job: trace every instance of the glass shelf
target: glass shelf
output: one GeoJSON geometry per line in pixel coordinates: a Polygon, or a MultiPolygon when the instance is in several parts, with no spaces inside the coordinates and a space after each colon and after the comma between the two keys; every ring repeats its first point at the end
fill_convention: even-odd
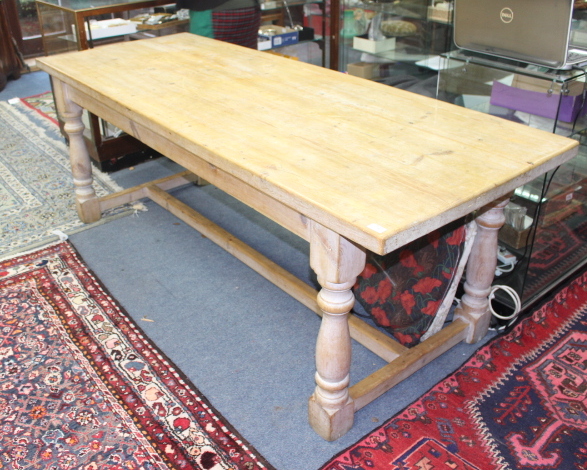
{"type": "Polygon", "coordinates": [[[570,137],[587,129],[587,112],[583,108],[585,97],[585,70],[578,68],[567,70],[556,70],[495,58],[457,51],[443,54],[438,77],[437,98],[507,119],[516,121],[551,132],[570,137]]]}

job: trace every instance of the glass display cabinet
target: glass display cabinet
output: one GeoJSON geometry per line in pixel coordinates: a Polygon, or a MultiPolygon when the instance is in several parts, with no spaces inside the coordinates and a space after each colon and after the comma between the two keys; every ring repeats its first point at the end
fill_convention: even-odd
{"type": "MultiPolygon", "coordinates": [[[[401,0],[390,2],[359,0],[336,0],[332,5],[331,23],[334,30],[330,61],[338,70],[405,89],[535,127],[583,141],[587,140],[586,71],[580,68],[556,71],[479,54],[454,52],[452,24],[453,8],[451,1],[401,0]],[[410,89],[404,85],[409,80],[419,85],[410,89]]],[[[512,287],[519,295],[523,308],[534,303],[564,278],[587,264],[587,147],[581,145],[578,157],[541,178],[516,190],[506,211],[507,223],[500,231],[500,264],[495,283],[512,287]]],[[[574,44],[581,43],[587,48],[587,9],[574,12],[572,35],[574,44]]],[[[514,306],[512,299],[502,291],[498,291],[495,298],[507,309],[514,306]]]]}
{"type": "Polygon", "coordinates": [[[109,27],[107,32],[93,32],[89,21],[93,18],[107,16],[112,19],[116,17],[123,17],[130,18],[138,14],[144,9],[151,9],[157,6],[169,4],[169,0],[64,0],[36,0],[37,7],[43,40],[44,50],[46,55],[74,50],[83,50],[93,47],[95,41],[117,38],[137,31],[133,26],[126,27],[113,25],[109,27]]]}
{"type": "Polygon", "coordinates": [[[3,91],[9,76],[17,80],[20,76],[21,70],[24,66],[17,54],[17,50],[13,41],[14,37],[9,20],[10,15],[9,8],[15,8],[15,4],[10,4],[5,0],[0,0],[0,91],[3,91]]]}
{"type": "Polygon", "coordinates": [[[452,40],[452,5],[448,2],[436,2],[428,0],[401,0],[394,2],[376,2],[356,0],[340,0],[338,36],[333,42],[339,56],[331,60],[337,60],[338,70],[384,82],[391,82],[387,78],[391,76],[408,76],[420,80],[435,77],[437,72],[430,60],[451,48],[452,40]]]}
{"type": "MultiPolygon", "coordinates": [[[[519,296],[523,307],[532,304],[568,275],[583,267],[587,262],[587,147],[581,144],[579,154],[575,159],[529,184],[516,189],[506,210],[506,223],[499,233],[501,251],[495,284],[511,286],[519,296]]],[[[438,77],[437,98],[442,100],[579,140],[583,144],[587,136],[586,73],[584,69],[554,70],[479,55],[453,52],[444,55],[438,77]]],[[[495,298],[510,308],[514,304],[508,295],[499,290],[495,298]]]]}

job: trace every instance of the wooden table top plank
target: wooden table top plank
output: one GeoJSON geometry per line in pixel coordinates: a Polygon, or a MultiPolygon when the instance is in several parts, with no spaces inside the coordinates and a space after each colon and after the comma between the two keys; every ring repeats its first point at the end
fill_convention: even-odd
{"type": "Polygon", "coordinates": [[[106,46],[90,50],[38,59],[40,67],[140,124],[179,144],[220,168],[357,243],[379,253],[387,252],[500,196],[538,175],[538,166],[553,167],[574,155],[578,142],[512,122],[338,72],[184,33],[165,37],[106,46]]]}

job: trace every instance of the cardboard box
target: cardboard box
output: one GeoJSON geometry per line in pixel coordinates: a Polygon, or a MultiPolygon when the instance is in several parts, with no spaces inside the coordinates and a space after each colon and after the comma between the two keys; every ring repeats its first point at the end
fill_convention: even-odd
{"type": "MultiPolygon", "coordinates": [[[[512,82],[512,86],[522,89],[544,93],[552,90],[553,93],[560,94],[562,86],[562,83],[530,76],[515,74],[512,82]]],[[[575,80],[567,83],[567,87],[570,95],[576,96],[582,93],[584,84],[582,81],[575,80]]]]}
{"type": "MultiPolygon", "coordinates": [[[[110,20],[92,21],[90,23],[91,37],[94,40],[136,33],[137,31],[137,23],[129,20],[115,19],[110,20]]],[[[86,34],[88,34],[88,28],[86,22],[86,34]]]]}
{"type": "Polygon", "coordinates": [[[582,204],[577,200],[571,199],[567,205],[559,210],[549,213],[544,213],[540,220],[540,227],[547,227],[568,217],[578,212],[581,208],[582,204]]]}
{"type": "Polygon", "coordinates": [[[557,119],[564,122],[572,122],[580,115],[584,115],[587,111],[582,95],[584,82],[574,81],[567,84],[568,93],[561,95],[562,83],[515,74],[511,87],[497,81],[493,82],[490,104],[551,119],[557,119]]]}
{"type": "Polygon", "coordinates": [[[525,229],[520,231],[511,226],[506,224],[499,230],[498,235],[499,240],[503,242],[511,247],[515,249],[520,249],[525,247],[530,242],[529,238],[531,227],[525,229]]]}
{"type": "MultiPolygon", "coordinates": [[[[505,223],[500,229],[498,233],[498,239],[513,248],[518,249],[524,248],[530,241],[530,234],[533,224],[533,219],[526,215],[521,221],[519,220],[515,223],[505,223]]],[[[507,221],[507,214],[506,219],[507,221]]]]}
{"type": "Polygon", "coordinates": [[[582,183],[566,184],[557,184],[557,181],[552,181],[550,185],[549,190],[543,205],[542,213],[545,214],[557,212],[566,208],[570,204],[579,198],[577,197],[582,189],[582,183]]]}
{"type": "Polygon", "coordinates": [[[370,40],[366,34],[362,36],[355,36],[353,39],[353,48],[366,52],[374,54],[395,49],[396,42],[396,38],[389,38],[382,40],[378,41],[370,40]]]}
{"type": "Polygon", "coordinates": [[[258,46],[258,50],[265,50],[280,47],[296,44],[299,42],[299,31],[288,31],[284,33],[268,36],[263,35],[259,35],[258,46]]]}
{"type": "Polygon", "coordinates": [[[262,1],[260,4],[260,8],[261,10],[265,10],[276,9],[278,6],[277,1],[273,1],[272,0],[268,1],[262,1]]]}
{"type": "Polygon", "coordinates": [[[374,63],[360,62],[352,63],[347,65],[347,70],[348,74],[359,77],[369,79],[376,78],[380,75],[378,74],[379,68],[379,64],[374,63]]]}
{"type": "Polygon", "coordinates": [[[258,38],[258,45],[257,49],[260,51],[269,50],[271,49],[271,41],[270,37],[266,36],[263,36],[259,35],[258,38]]]}
{"type": "Polygon", "coordinates": [[[451,8],[440,8],[429,6],[427,12],[427,19],[430,21],[435,21],[445,23],[451,23],[452,19],[453,9],[451,8]]]}

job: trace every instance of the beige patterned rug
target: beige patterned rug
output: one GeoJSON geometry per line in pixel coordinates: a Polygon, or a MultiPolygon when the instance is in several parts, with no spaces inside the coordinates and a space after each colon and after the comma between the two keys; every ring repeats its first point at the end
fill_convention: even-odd
{"type": "MultiPolygon", "coordinates": [[[[69,164],[68,149],[55,124],[37,113],[20,102],[12,104],[0,101],[0,257],[9,256],[61,238],[58,233],[70,234],[82,230],[118,217],[131,214],[133,210],[128,206],[110,212],[97,224],[84,224],[78,219],[73,194],[73,186],[69,164]]],[[[102,196],[122,189],[106,175],[94,169],[94,186],[98,195],[102,196]]]]}

